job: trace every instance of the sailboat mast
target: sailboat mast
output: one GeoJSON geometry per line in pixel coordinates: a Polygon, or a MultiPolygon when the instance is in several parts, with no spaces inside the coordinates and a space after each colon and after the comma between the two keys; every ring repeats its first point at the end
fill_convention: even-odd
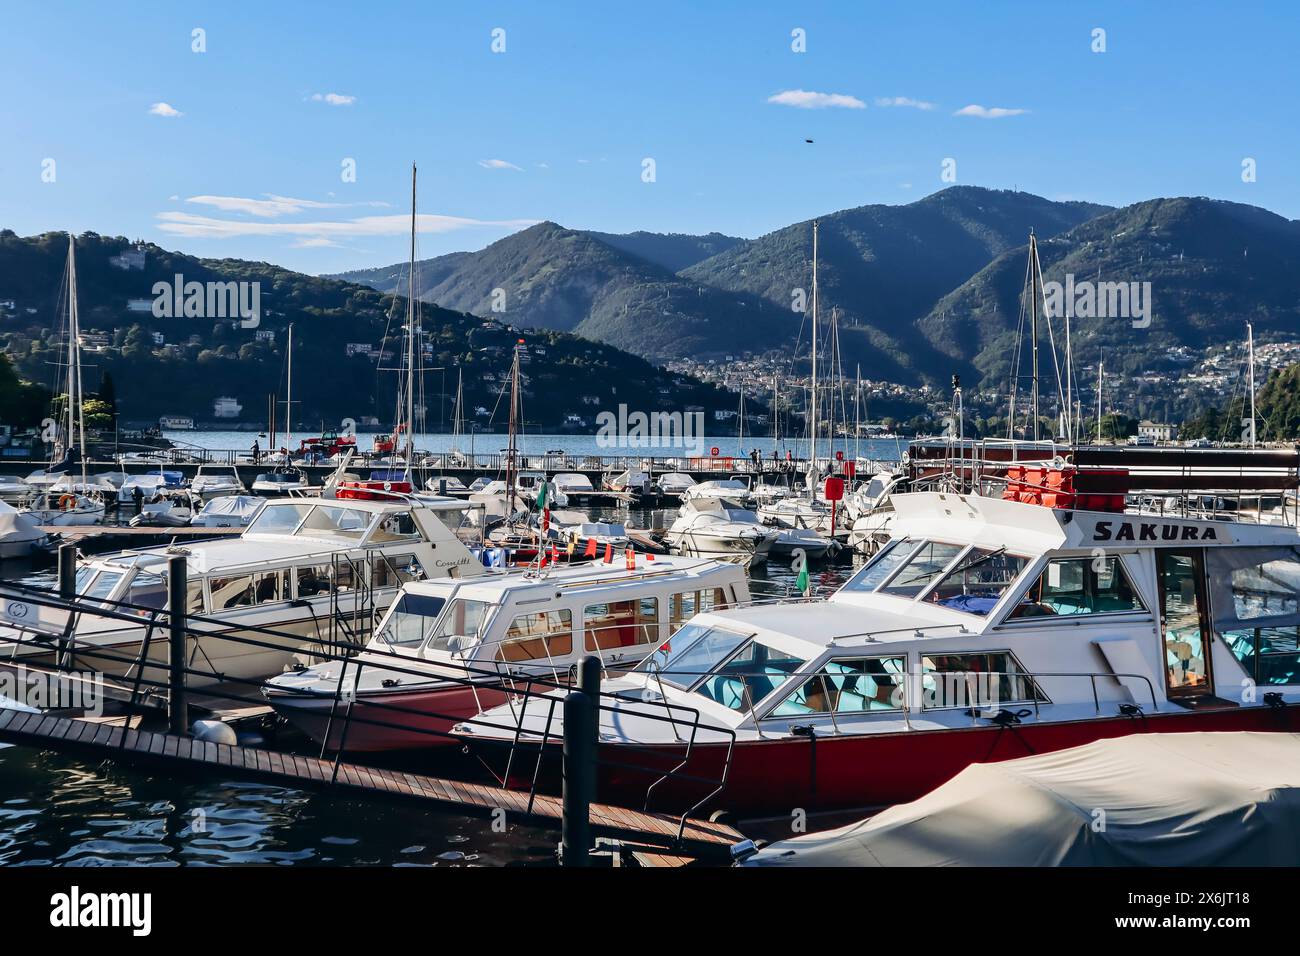
{"type": "Polygon", "coordinates": [[[287,344],[286,398],[285,441],[285,449],[291,449],[292,423],[292,387],[293,323],[288,323],[287,344]]]}
{"type": "Polygon", "coordinates": [[[71,446],[75,429],[81,461],[83,486],[87,482],[82,381],[80,355],[78,306],[76,284],[75,238],[69,233],[69,298],[68,307],[70,344],[68,397],[69,411],[68,445],[71,446]]]}
{"type": "Polygon", "coordinates": [[[1247,321],[1248,341],[1248,374],[1249,408],[1250,412],[1249,421],[1249,448],[1256,448],[1256,440],[1255,368],[1253,342],[1253,325],[1247,321]]]}
{"type": "Polygon", "coordinates": [[[813,230],[812,293],[811,369],[810,450],[809,471],[812,472],[808,483],[813,497],[815,498],[816,478],[818,415],[817,368],[818,287],[818,220],[812,222],[813,230]]]}
{"type": "Polygon", "coordinates": [[[407,477],[410,478],[413,470],[414,449],[413,445],[416,347],[415,309],[416,231],[416,188],[417,166],[412,163],[411,199],[410,250],[408,278],[408,302],[407,319],[408,341],[406,399],[407,458],[407,477]]]}
{"type": "Polygon", "coordinates": [[[1032,356],[1032,438],[1036,443],[1039,439],[1039,376],[1038,291],[1040,280],[1035,234],[1031,230],[1030,241],[1030,291],[1032,356]]]}
{"type": "Polygon", "coordinates": [[[1097,443],[1101,445],[1102,435],[1102,420],[1103,398],[1104,376],[1104,359],[1099,359],[1097,386],[1097,443]]]}
{"type": "Polygon", "coordinates": [[[507,512],[511,513],[515,506],[517,476],[516,469],[517,432],[518,426],[519,396],[518,392],[520,355],[522,340],[518,340],[515,347],[511,371],[511,391],[506,469],[507,473],[507,512]]]}

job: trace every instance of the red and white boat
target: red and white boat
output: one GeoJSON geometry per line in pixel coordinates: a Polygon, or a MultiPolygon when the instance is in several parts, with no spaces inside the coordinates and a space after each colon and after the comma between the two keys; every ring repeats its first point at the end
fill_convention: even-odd
{"type": "Polygon", "coordinates": [[[276,712],[332,751],[369,752],[460,745],[449,734],[452,726],[504,701],[509,689],[526,687],[530,677],[544,681],[543,688],[568,681],[570,671],[585,654],[597,654],[608,668],[633,667],[700,610],[735,606],[751,599],[744,570],[732,563],[666,557],[627,566],[621,553],[615,563],[594,562],[530,572],[488,573],[461,580],[410,582],[390,609],[364,651],[346,662],[336,661],[277,676],[263,690],[276,712]]]}
{"type": "MultiPolygon", "coordinates": [[[[1118,510],[1086,511],[1048,475],[1051,500],[1009,485],[1008,499],[938,491],[896,494],[891,541],[834,595],[824,601],[723,609],[699,615],[627,675],[604,682],[598,744],[598,799],[657,809],[774,813],[886,805],[918,798],[974,762],[998,761],[1133,733],[1300,730],[1300,660],[1300,536],[1294,526],[1124,511],[1124,494],[1089,497],[1086,504],[1118,510]]],[[[548,699],[510,700],[455,729],[470,748],[500,770],[512,748],[532,750],[513,765],[530,767],[539,746],[553,769],[558,764],[559,718],[544,735],[548,699]]],[[[1283,480],[1295,482],[1294,463],[1283,480]]]]}

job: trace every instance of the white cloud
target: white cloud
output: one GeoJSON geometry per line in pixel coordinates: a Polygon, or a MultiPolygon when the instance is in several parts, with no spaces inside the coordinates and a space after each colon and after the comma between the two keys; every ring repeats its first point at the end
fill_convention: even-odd
{"type": "Polygon", "coordinates": [[[386,207],[388,203],[378,202],[348,203],[325,202],[285,197],[267,193],[262,199],[239,197],[203,195],[189,197],[186,202],[211,206],[225,212],[237,212],[267,218],[297,213],[307,209],[341,208],[351,206],[386,207]]]}
{"type": "Polygon", "coordinates": [[[507,161],[499,159],[484,159],[477,162],[482,167],[490,169],[508,169],[518,171],[522,171],[521,167],[507,161]]]}
{"type": "Polygon", "coordinates": [[[317,102],[324,102],[333,106],[349,106],[354,104],[356,100],[356,96],[336,93],[316,93],[312,94],[311,99],[317,102]]]}
{"type": "Polygon", "coordinates": [[[970,104],[956,111],[953,116],[970,116],[988,119],[996,119],[1024,114],[1030,111],[1020,108],[986,107],[976,104],[970,104]]]}
{"type": "Polygon", "coordinates": [[[935,104],[931,102],[918,100],[908,97],[898,96],[896,97],[883,97],[874,99],[875,105],[882,107],[909,107],[925,111],[931,110],[935,108],[935,104]]]}
{"type": "Polygon", "coordinates": [[[782,91],[769,97],[766,102],[806,109],[817,109],[835,107],[858,109],[864,109],[867,105],[861,100],[848,94],[814,92],[800,89],[782,91]]]}
{"type": "MultiPolygon", "coordinates": [[[[363,236],[394,236],[406,234],[410,228],[410,217],[403,214],[362,217],[348,220],[293,223],[219,219],[182,212],[163,212],[156,215],[159,230],[169,234],[193,238],[284,237],[313,240],[363,236]]],[[[447,233],[467,228],[484,227],[520,229],[537,224],[533,219],[487,220],[429,214],[421,214],[416,217],[416,231],[423,234],[447,233]]]]}
{"type": "Polygon", "coordinates": [[[340,244],[330,239],[322,237],[312,237],[310,238],[302,238],[291,243],[291,247],[296,248],[341,248],[340,244]]]}
{"type": "Polygon", "coordinates": [[[157,102],[152,104],[149,110],[149,114],[169,118],[173,118],[183,116],[184,114],[166,102],[157,102]]]}

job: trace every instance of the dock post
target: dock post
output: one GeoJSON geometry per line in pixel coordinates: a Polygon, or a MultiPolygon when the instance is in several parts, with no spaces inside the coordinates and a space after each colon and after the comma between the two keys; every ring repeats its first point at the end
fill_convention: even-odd
{"type": "Polygon", "coordinates": [[[77,549],[74,543],[62,543],[58,549],[58,590],[61,600],[72,601],[76,595],[76,561],[77,549]]]}
{"type": "MultiPolygon", "coordinates": [[[[58,590],[60,599],[66,602],[73,602],[76,597],[77,549],[75,543],[63,543],[58,547],[57,558],[58,590]]],[[[72,658],[73,635],[76,625],[76,613],[69,611],[67,624],[58,640],[59,651],[57,659],[57,668],[71,670],[72,658]]]]}
{"type": "Polygon", "coordinates": [[[565,697],[563,708],[564,735],[563,750],[562,825],[561,866],[588,867],[591,846],[590,807],[595,775],[595,728],[593,700],[585,693],[576,689],[565,697]]]}
{"type": "Polygon", "coordinates": [[[174,555],[168,560],[169,656],[168,706],[169,732],[176,735],[184,735],[188,729],[186,678],[186,628],[187,574],[186,559],[184,555],[174,555]]]}

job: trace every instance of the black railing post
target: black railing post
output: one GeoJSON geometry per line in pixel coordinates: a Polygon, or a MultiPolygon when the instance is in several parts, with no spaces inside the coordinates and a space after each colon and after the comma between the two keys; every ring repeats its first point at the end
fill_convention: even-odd
{"type": "Polygon", "coordinates": [[[76,594],[76,558],[77,552],[76,545],[72,543],[64,543],[58,547],[58,590],[60,597],[65,601],[72,601],[76,594]]]}
{"type": "MultiPolygon", "coordinates": [[[[603,671],[603,663],[597,655],[585,654],[578,663],[577,686],[589,699],[591,710],[590,738],[593,749],[593,767],[595,760],[595,750],[599,737],[601,686],[603,671]]],[[[594,771],[588,798],[593,801],[597,799],[597,786],[594,771]]]]}
{"type": "MultiPolygon", "coordinates": [[[[70,603],[76,599],[77,554],[76,545],[72,543],[60,544],[57,555],[58,591],[61,600],[70,603]]],[[[69,608],[67,622],[58,641],[59,651],[56,664],[58,669],[72,670],[72,652],[77,615],[73,609],[69,608]]]]}
{"type": "Polygon", "coordinates": [[[590,807],[595,773],[594,702],[585,692],[574,690],[565,697],[563,709],[564,735],[563,751],[562,826],[561,864],[565,866],[588,867],[591,846],[590,807]]]}
{"type": "Polygon", "coordinates": [[[187,570],[185,555],[175,555],[168,560],[169,656],[168,704],[169,731],[173,734],[184,735],[188,728],[186,677],[186,632],[187,570]]]}

